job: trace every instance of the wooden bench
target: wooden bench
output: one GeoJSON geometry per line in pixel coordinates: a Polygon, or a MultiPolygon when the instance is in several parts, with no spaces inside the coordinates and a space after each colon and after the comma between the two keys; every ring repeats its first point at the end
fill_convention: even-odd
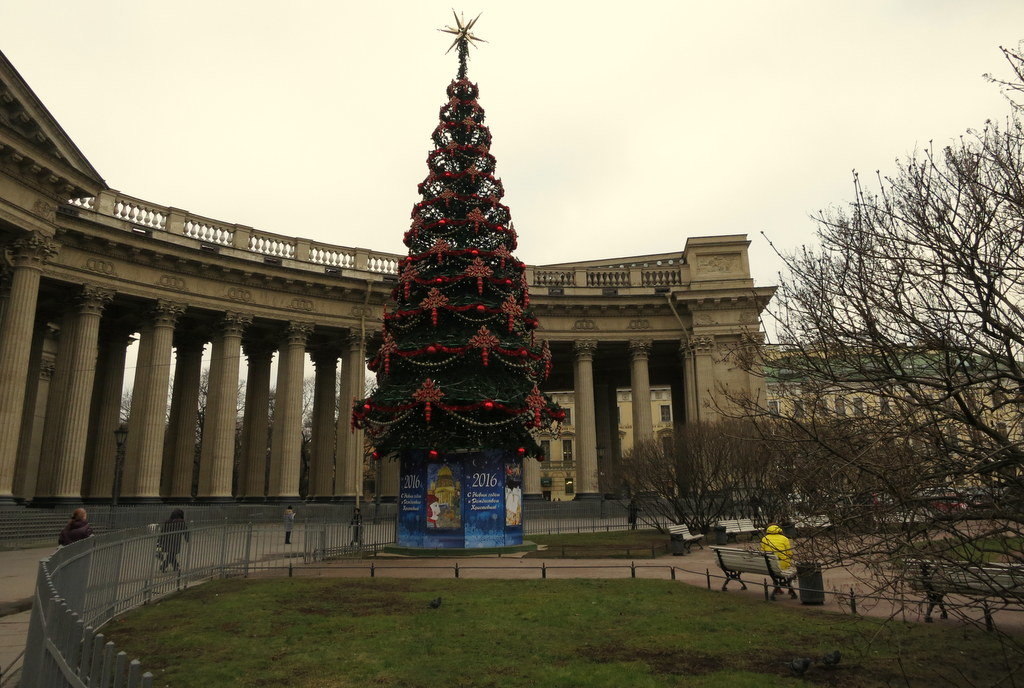
{"type": "Polygon", "coordinates": [[[749,534],[752,536],[762,530],[755,526],[752,519],[746,519],[733,519],[721,520],[717,522],[717,526],[724,526],[726,531],[727,537],[734,539],[739,535],[744,534],[749,534]]]}
{"type": "MultiPolygon", "coordinates": [[[[912,560],[907,562],[906,578],[911,588],[925,593],[928,604],[924,619],[926,623],[932,623],[932,612],[937,605],[940,609],[940,618],[947,619],[948,615],[943,601],[947,594],[956,594],[975,599],[1001,601],[1024,601],[1024,566],[1009,564],[991,563],[983,565],[972,565],[924,560],[912,560]]],[[[986,626],[991,630],[992,620],[986,606],[985,616],[986,626]]]]}
{"type": "Polygon", "coordinates": [[[824,530],[832,527],[830,519],[827,515],[810,515],[798,517],[794,520],[794,526],[798,529],[805,530],[824,530]]]}
{"type": "Polygon", "coordinates": [[[673,555],[683,555],[689,552],[694,543],[703,548],[701,541],[704,538],[703,534],[694,535],[690,533],[687,525],[683,524],[669,524],[668,531],[672,542],[681,542],[684,547],[684,551],[677,551],[673,548],[673,555]]]}
{"type": "MultiPolygon", "coordinates": [[[[734,580],[740,582],[742,590],[748,589],[741,577],[742,572],[766,576],[772,579],[774,588],[770,596],[771,601],[775,599],[776,591],[783,587],[788,587],[791,597],[795,598],[796,594],[792,586],[792,575],[784,574],[775,553],[723,547],[711,546],[718,559],[719,566],[727,577],[721,589],[725,591],[729,583],[734,580]]],[[[790,569],[795,575],[795,568],[790,569]]]]}

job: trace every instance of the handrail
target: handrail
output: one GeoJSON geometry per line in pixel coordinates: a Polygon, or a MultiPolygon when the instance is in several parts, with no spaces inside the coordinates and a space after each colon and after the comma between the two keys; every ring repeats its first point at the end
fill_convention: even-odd
{"type": "MultiPolygon", "coordinates": [[[[207,217],[169,206],[163,206],[113,190],[104,190],[98,196],[68,199],[67,213],[77,215],[90,212],[126,223],[126,230],[144,233],[154,238],[169,238],[174,235],[192,239],[213,250],[232,249],[253,255],[255,259],[288,260],[289,266],[321,271],[348,270],[368,272],[380,275],[397,275],[399,262],[406,256],[355,247],[340,246],[301,237],[291,237],[207,217]]],[[[650,289],[685,286],[682,254],[666,254],[664,259],[596,266],[567,264],[554,267],[526,267],[529,286],[540,288],[588,288],[595,291],[624,288],[645,288],[650,289]]]]}

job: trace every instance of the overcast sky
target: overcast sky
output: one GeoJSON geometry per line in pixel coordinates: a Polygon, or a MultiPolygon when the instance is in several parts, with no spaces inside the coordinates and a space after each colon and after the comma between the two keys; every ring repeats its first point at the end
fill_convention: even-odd
{"type": "MultiPolygon", "coordinates": [[[[778,267],[760,231],[785,248],[812,240],[811,212],[851,197],[850,171],[892,170],[895,160],[932,140],[940,145],[1008,109],[998,90],[982,78],[984,72],[1007,73],[998,45],[1015,45],[1024,35],[1024,1],[782,2],[755,1],[602,3],[475,0],[458,8],[469,18],[483,12],[475,32],[489,42],[473,50],[468,76],[479,84],[501,176],[520,238],[519,258],[534,264],[679,251],[689,236],[746,232],[753,241],[751,266],[759,285],[773,284],[778,267]]],[[[400,253],[418,183],[425,177],[431,132],[458,64],[448,36],[435,30],[452,22],[451,3],[428,0],[382,3],[329,0],[267,1],[0,2],[0,47],[111,187],[144,199],[282,234],[400,253]]]]}

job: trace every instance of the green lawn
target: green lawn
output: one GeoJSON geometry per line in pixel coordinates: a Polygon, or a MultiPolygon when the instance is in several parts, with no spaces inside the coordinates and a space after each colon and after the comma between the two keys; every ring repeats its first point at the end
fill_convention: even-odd
{"type": "Polygon", "coordinates": [[[546,550],[540,550],[524,555],[529,558],[541,558],[564,555],[576,558],[591,557],[649,557],[653,556],[665,555],[670,536],[652,529],[585,533],[575,533],[544,535],[530,535],[526,539],[539,545],[546,546],[546,550]]]}
{"type": "Polygon", "coordinates": [[[971,630],[871,620],[819,613],[787,604],[774,604],[668,581],[638,580],[540,580],[536,581],[349,579],[230,579],[211,582],[133,612],[103,629],[116,643],[157,675],[156,686],[217,688],[237,686],[326,687],[400,686],[404,688],[552,686],[641,687],[681,686],[769,688],[773,686],[992,685],[1000,675],[992,668],[1004,665],[997,635],[971,630]],[[792,678],[784,663],[798,656],[817,657],[836,648],[844,653],[836,669],[813,665],[803,679],[792,678]],[[444,602],[435,610],[427,603],[439,595],[444,602]]]}

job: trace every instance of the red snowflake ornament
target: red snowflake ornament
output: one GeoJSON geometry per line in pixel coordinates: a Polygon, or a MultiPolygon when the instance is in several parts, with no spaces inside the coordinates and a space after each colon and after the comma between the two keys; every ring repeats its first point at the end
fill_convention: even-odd
{"type": "Polygon", "coordinates": [[[430,308],[432,325],[435,327],[437,326],[437,309],[443,307],[449,303],[449,299],[436,288],[431,288],[426,297],[420,303],[420,307],[425,310],[430,308]]]}
{"type": "Polygon", "coordinates": [[[414,400],[425,405],[424,415],[427,423],[430,423],[431,419],[432,408],[431,404],[439,402],[444,394],[432,379],[429,378],[424,381],[419,389],[412,395],[414,400]]]}
{"type": "Polygon", "coordinates": [[[469,339],[469,345],[475,348],[481,349],[482,363],[486,368],[489,363],[489,350],[496,347],[500,344],[499,338],[489,331],[486,326],[481,326],[477,333],[469,339]]]}

